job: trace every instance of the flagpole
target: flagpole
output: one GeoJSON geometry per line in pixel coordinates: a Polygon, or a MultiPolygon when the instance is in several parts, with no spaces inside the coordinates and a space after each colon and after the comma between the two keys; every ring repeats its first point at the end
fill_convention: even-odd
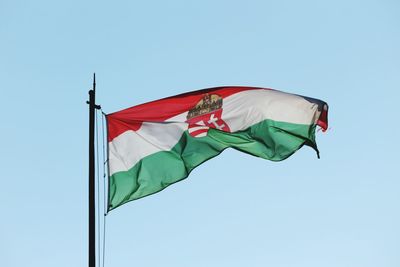
{"type": "Polygon", "coordinates": [[[96,267],[96,226],[95,221],[96,217],[95,198],[95,109],[100,109],[101,107],[95,104],[95,87],[96,89],[95,72],[93,78],[93,88],[89,92],[89,101],[86,102],[89,104],[89,192],[88,197],[89,195],[88,224],[88,260],[88,267],[96,267]]]}

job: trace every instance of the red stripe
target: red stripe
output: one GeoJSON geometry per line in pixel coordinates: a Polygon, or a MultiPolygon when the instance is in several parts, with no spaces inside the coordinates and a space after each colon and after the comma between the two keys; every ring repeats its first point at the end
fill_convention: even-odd
{"type": "Polygon", "coordinates": [[[208,132],[209,129],[199,129],[201,130],[197,130],[190,133],[191,136],[196,136],[202,133],[207,132],[208,132]]]}
{"type": "Polygon", "coordinates": [[[207,129],[211,128],[209,126],[205,126],[191,125],[189,124],[188,128],[189,132],[194,131],[198,129],[207,129]]]}
{"type": "Polygon", "coordinates": [[[326,103],[322,112],[317,122],[317,126],[318,124],[322,129],[323,133],[324,132],[328,129],[328,106],[326,103]]]}
{"type": "Polygon", "coordinates": [[[242,91],[261,89],[272,90],[268,88],[250,87],[230,86],[225,87],[219,87],[199,90],[178,95],[138,105],[113,113],[107,115],[108,129],[108,141],[112,141],[117,136],[128,130],[138,130],[143,122],[160,122],[185,112],[194,106],[201,100],[205,93],[212,93],[217,94],[223,98],[242,91]]]}

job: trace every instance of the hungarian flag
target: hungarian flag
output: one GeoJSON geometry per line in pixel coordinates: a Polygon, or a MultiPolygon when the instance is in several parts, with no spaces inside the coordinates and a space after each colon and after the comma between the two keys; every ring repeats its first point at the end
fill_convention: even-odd
{"type": "Polygon", "coordinates": [[[266,88],[244,87],[218,87],[191,92],[139,105],[107,115],[108,141],[109,184],[108,211],[125,203],[157,192],[176,182],[186,178],[195,167],[216,156],[228,147],[259,157],[279,162],[287,158],[304,145],[312,147],[318,153],[315,137],[316,126],[326,130],[328,126],[327,117],[328,105],[323,101],[266,88]]]}

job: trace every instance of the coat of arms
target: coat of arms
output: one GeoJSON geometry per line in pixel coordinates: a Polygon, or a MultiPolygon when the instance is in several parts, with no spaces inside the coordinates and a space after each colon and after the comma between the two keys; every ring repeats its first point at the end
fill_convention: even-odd
{"type": "Polygon", "coordinates": [[[227,132],[230,132],[229,126],[222,120],[222,111],[223,101],[222,97],[216,94],[205,94],[201,100],[191,109],[189,111],[187,117],[187,122],[189,125],[188,131],[191,136],[196,137],[202,137],[206,136],[209,128],[212,128],[227,132]]]}

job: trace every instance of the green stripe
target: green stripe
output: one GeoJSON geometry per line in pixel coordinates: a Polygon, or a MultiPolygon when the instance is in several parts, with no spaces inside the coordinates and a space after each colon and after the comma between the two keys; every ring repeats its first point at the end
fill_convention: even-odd
{"type": "Polygon", "coordinates": [[[243,131],[232,133],[223,132],[215,129],[210,129],[206,137],[195,138],[189,135],[187,130],[182,136],[178,143],[169,151],[163,151],[155,153],[144,158],[129,170],[115,173],[109,179],[109,211],[117,207],[130,201],[144,197],[160,191],[172,184],[186,178],[193,169],[209,159],[216,156],[226,148],[231,147],[238,150],[255,156],[274,161],[280,161],[285,159],[291,155],[305,144],[310,145],[318,152],[315,142],[315,125],[303,125],[265,120],[243,131]]]}

